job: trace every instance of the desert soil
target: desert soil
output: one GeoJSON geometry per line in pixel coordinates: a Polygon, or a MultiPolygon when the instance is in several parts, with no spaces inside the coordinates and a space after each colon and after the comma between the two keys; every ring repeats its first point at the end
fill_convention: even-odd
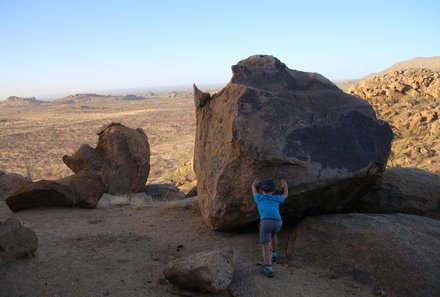
{"type": "MultiPolygon", "coordinates": [[[[205,294],[179,290],[163,279],[163,270],[167,263],[173,259],[219,248],[231,248],[234,252],[235,274],[230,288],[217,296],[327,296],[374,296],[373,288],[363,285],[347,278],[335,278],[329,272],[318,267],[311,267],[297,259],[289,259],[282,257],[274,267],[275,273],[274,279],[269,279],[258,273],[257,266],[261,261],[261,252],[258,243],[258,233],[256,225],[238,232],[218,232],[212,231],[202,223],[198,209],[187,209],[158,202],[138,210],[128,205],[89,210],[73,208],[37,208],[14,213],[10,212],[4,202],[0,202],[0,221],[4,220],[8,217],[15,217],[25,226],[35,231],[39,240],[39,248],[35,257],[30,259],[22,259],[0,266],[0,297],[76,296],[126,296],[130,297],[143,296],[207,296],[205,294]]],[[[285,255],[289,235],[294,227],[285,225],[280,235],[280,253],[285,255]]]]}

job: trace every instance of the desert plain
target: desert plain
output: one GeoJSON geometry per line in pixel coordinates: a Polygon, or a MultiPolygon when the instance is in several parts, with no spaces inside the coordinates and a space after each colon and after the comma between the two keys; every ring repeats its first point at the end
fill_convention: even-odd
{"type": "MultiPolygon", "coordinates": [[[[163,276],[163,270],[168,262],[176,258],[219,248],[233,248],[236,271],[231,287],[217,296],[264,296],[268,294],[282,296],[373,296],[374,289],[350,279],[336,279],[330,271],[316,267],[308,267],[286,258],[287,241],[294,224],[286,225],[280,235],[280,248],[281,258],[276,266],[274,279],[268,279],[258,273],[257,269],[262,260],[258,237],[258,225],[234,232],[215,232],[203,225],[197,206],[184,207],[168,202],[154,201],[150,204],[133,206],[122,198],[114,203],[91,210],[71,208],[44,207],[13,213],[9,210],[4,201],[0,201],[0,221],[10,217],[16,218],[26,227],[36,232],[39,242],[39,247],[35,257],[16,261],[0,267],[0,297],[75,296],[206,296],[206,294],[179,290],[167,282],[163,276]]],[[[62,160],[62,155],[72,155],[84,142],[95,148],[97,140],[96,132],[104,125],[113,122],[118,122],[132,128],[142,128],[148,137],[151,151],[151,169],[147,183],[175,183],[180,179],[190,182],[191,178],[190,166],[193,155],[195,120],[192,92],[173,92],[157,95],[152,95],[140,100],[123,100],[119,97],[78,97],[72,101],[46,101],[39,105],[7,107],[3,106],[0,111],[0,163],[3,171],[18,173],[36,180],[43,179],[56,179],[73,174],[62,160]]]]}

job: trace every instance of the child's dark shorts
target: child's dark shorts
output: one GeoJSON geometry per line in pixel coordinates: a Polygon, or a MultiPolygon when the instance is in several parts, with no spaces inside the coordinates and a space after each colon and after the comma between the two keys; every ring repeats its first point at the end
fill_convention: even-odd
{"type": "Polygon", "coordinates": [[[271,219],[264,219],[260,221],[260,228],[259,226],[260,232],[260,243],[265,244],[265,243],[269,243],[272,239],[273,236],[281,230],[282,225],[282,221],[271,219]]]}

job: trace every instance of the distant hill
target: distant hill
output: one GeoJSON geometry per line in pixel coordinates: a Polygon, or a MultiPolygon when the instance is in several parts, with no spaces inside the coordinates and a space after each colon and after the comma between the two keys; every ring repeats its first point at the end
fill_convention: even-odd
{"type": "Polygon", "coordinates": [[[2,103],[8,107],[14,107],[33,106],[38,106],[44,102],[40,100],[38,100],[34,97],[25,97],[11,96],[7,98],[8,99],[2,103]]]}
{"type": "Polygon", "coordinates": [[[349,88],[361,81],[361,79],[352,79],[350,80],[333,81],[334,85],[335,84],[342,90],[345,92],[347,92],[349,88]]]}

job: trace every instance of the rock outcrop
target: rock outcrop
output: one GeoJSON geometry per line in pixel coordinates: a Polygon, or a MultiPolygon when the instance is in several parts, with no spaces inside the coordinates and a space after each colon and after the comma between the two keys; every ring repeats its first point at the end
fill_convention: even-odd
{"type": "Polygon", "coordinates": [[[30,257],[34,256],[38,248],[38,239],[34,231],[30,229],[23,227],[17,219],[13,218],[9,218],[4,222],[0,222],[0,265],[13,260],[25,257],[30,257]]]}
{"type": "Polygon", "coordinates": [[[367,99],[382,100],[398,100],[406,97],[419,99],[424,98],[433,98],[440,99],[440,72],[436,72],[428,69],[405,69],[407,70],[392,71],[386,74],[379,75],[367,80],[362,81],[348,89],[348,93],[367,99]]]}
{"type": "Polygon", "coordinates": [[[26,184],[30,183],[30,181],[26,178],[19,174],[15,173],[6,173],[2,171],[0,171],[0,201],[1,201],[5,200],[7,196],[12,193],[17,189],[26,184]]]}
{"type": "Polygon", "coordinates": [[[167,265],[164,271],[164,275],[166,279],[179,288],[216,294],[226,289],[231,283],[234,271],[234,267],[232,263],[233,254],[232,250],[215,250],[208,252],[200,253],[187,257],[177,259],[167,265]]]}
{"type": "Polygon", "coordinates": [[[401,214],[379,215],[355,214],[341,214],[337,215],[324,215],[307,218],[296,227],[289,241],[288,254],[293,262],[300,265],[315,266],[329,270],[332,278],[342,278],[349,277],[362,284],[373,286],[380,295],[389,297],[408,296],[420,297],[429,296],[440,296],[440,221],[418,216],[401,214]]]}
{"type": "Polygon", "coordinates": [[[103,177],[109,194],[127,194],[135,192],[141,187],[145,185],[150,169],[150,152],[148,140],[143,130],[139,128],[135,130],[124,126],[118,123],[112,123],[105,126],[98,131],[99,138],[95,149],[86,144],[71,156],[63,155],[63,161],[73,172],[77,173],[83,170],[89,170],[99,172],[103,177]]]}
{"type": "Polygon", "coordinates": [[[440,72],[436,72],[426,69],[409,69],[390,72],[362,82],[352,87],[349,92],[367,100],[372,104],[377,113],[378,117],[388,122],[392,127],[395,136],[390,157],[392,166],[415,167],[440,174],[440,144],[438,140],[440,136],[440,121],[439,117],[440,103],[440,72]]]}
{"type": "Polygon", "coordinates": [[[96,172],[84,170],[76,174],[57,180],[42,180],[25,185],[18,189],[6,198],[6,203],[13,212],[35,207],[46,206],[75,207],[90,208],[96,208],[102,195],[106,192],[107,188],[103,181],[102,176],[96,172]]]}
{"type": "Polygon", "coordinates": [[[11,96],[7,98],[6,102],[6,106],[9,107],[17,107],[34,106],[38,106],[42,104],[43,102],[44,101],[38,100],[34,97],[25,97],[11,96]]]}
{"type": "Polygon", "coordinates": [[[344,93],[328,80],[319,74],[291,70],[273,56],[253,56],[232,67],[233,77],[226,87],[214,95],[202,92],[194,86],[194,95],[196,110],[195,170],[197,175],[197,188],[201,212],[205,223],[215,230],[223,230],[241,226],[257,219],[257,212],[251,195],[250,186],[254,176],[280,178],[285,178],[289,185],[289,197],[285,203],[291,206],[289,214],[299,216],[306,214],[337,210],[345,207],[368,182],[368,177],[381,172],[386,165],[393,133],[387,124],[376,119],[374,110],[366,101],[344,93]],[[336,190],[341,192],[337,195],[330,195],[336,190]]]}
{"type": "Polygon", "coordinates": [[[391,213],[398,212],[415,214],[432,217],[440,218],[440,176],[415,168],[409,168],[391,167],[386,170],[368,190],[357,203],[354,211],[372,213],[391,213]]]}

